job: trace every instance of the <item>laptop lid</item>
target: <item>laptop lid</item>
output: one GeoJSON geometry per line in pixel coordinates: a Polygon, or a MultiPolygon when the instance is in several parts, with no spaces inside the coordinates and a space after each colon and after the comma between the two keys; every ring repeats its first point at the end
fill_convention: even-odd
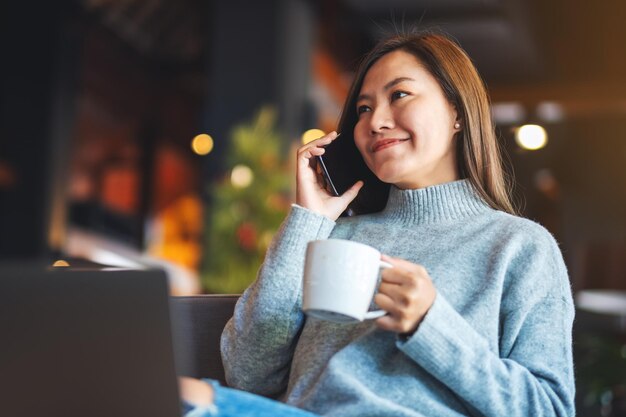
{"type": "Polygon", "coordinates": [[[112,270],[108,271],[76,271],[60,269],[50,270],[34,267],[26,268],[0,267],[0,414],[10,416],[44,416],[171,417],[180,415],[170,324],[166,275],[161,271],[112,270]]]}

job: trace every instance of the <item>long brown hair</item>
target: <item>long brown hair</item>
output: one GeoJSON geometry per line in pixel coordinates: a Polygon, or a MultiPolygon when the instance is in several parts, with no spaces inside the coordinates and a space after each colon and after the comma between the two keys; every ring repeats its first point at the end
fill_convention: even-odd
{"type": "Polygon", "coordinates": [[[457,134],[457,162],[460,176],[468,179],[487,204],[496,209],[515,214],[516,210],[511,201],[509,179],[503,167],[502,157],[491,116],[489,99],[483,82],[469,57],[461,47],[445,35],[429,32],[396,35],[380,42],[366,55],[360,65],[344,104],[338,128],[342,135],[333,144],[333,150],[324,156],[340,187],[345,189],[361,178],[366,184],[351,205],[356,214],[369,213],[383,210],[387,199],[390,185],[379,180],[365,164],[354,142],[353,131],[358,119],[356,111],[356,100],[367,72],[376,61],[388,53],[399,49],[415,56],[437,81],[447,99],[456,109],[462,128],[457,134]]]}

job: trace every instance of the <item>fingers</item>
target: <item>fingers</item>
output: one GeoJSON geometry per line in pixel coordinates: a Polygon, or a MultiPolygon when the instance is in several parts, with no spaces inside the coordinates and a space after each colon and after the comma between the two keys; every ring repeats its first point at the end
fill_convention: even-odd
{"type": "Polygon", "coordinates": [[[297,174],[306,176],[311,174],[307,173],[313,165],[309,162],[313,157],[323,155],[325,152],[324,146],[329,144],[337,138],[338,134],[335,132],[331,132],[323,137],[310,142],[298,149],[297,154],[297,174]]]}
{"type": "Polygon", "coordinates": [[[390,263],[394,268],[403,269],[408,271],[412,271],[420,274],[427,273],[426,269],[421,265],[399,258],[392,257],[388,255],[382,254],[381,256],[381,260],[390,263]]]}
{"type": "Polygon", "coordinates": [[[404,260],[383,255],[381,259],[392,264],[393,268],[384,270],[382,274],[382,281],[379,287],[378,293],[375,297],[375,301],[378,306],[390,314],[376,321],[376,323],[381,329],[401,333],[411,333],[415,330],[433,304],[436,294],[436,290],[426,270],[423,266],[404,260]]]}
{"type": "Polygon", "coordinates": [[[414,280],[415,277],[428,277],[428,271],[421,265],[397,258],[393,258],[387,255],[382,255],[381,260],[391,264],[392,268],[385,269],[382,273],[382,278],[384,282],[399,284],[411,284],[414,280]]]}
{"type": "Polygon", "coordinates": [[[363,182],[359,181],[351,187],[340,196],[335,196],[334,191],[328,189],[326,180],[323,176],[319,164],[313,164],[311,159],[317,156],[323,155],[326,151],[324,147],[329,144],[339,136],[336,132],[332,132],[319,139],[312,141],[298,149],[297,156],[296,183],[296,204],[313,211],[321,214],[335,221],[341,214],[356,197],[363,186],[363,182]]]}
{"type": "Polygon", "coordinates": [[[401,314],[400,309],[396,302],[389,295],[382,293],[377,293],[374,298],[376,305],[387,312],[393,316],[397,316],[401,314]]]}
{"type": "Polygon", "coordinates": [[[390,331],[397,333],[407,333],[412,331],[418,326],[413,324],[411,318],[407,315],[405,310],[399,308],[392,298],[380,293],[376,295],[375,300],[376,304],[382,309],[388,312],[388,315],[382,317],[376,320],[376,325],[383,330],[390,331]]]}
{"type": "Polygon", "coordinates": [[[302,157],[308,159],[315,155],[319,155],[323,154],[324,149],[323,147],[329,144],[340,135],[335,131],[334,131],[318,139],[312,141],[304,145],[298,149],[298,157],[302,157]],[[316,153],[321,151],[321,153],[316,153]]]}
{"type": "Polygon", "coordinates": [[[311,147],[304,151],[302,157],[303,157],[308,160],[309,159],[315,156],[319,156],[324,154],[325,153],[325,149],[321,147],[311,147]]]}
{"type": "Polygon", "coordinates": [[[419,290],[419,282],[407,280],[407,282],[403,284],[391,284],[383,281],[379,287],[379,293],[384,295],[390,298],[397,307],[406,307],[410,306],[417,301],[419,290]]]}
{"type": "Polygon", "coordinates": [[[402,329],[395,318],[391,315],[387,315],[377,319],[375,322],[378,327],[383,330],[392,332],[397,333],[408,333],[402,329]]]}

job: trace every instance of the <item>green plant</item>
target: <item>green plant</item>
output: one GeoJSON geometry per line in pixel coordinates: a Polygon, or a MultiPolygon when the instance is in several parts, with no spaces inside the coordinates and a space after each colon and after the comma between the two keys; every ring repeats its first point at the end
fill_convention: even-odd
{"type": "Polygon", "coordinates": [[[240,293],[255,279],[257,271],[273,235],[288,211],[290,202],[291,178],[285,156],[285,142],[276,129],[276,112],[271,108],[267,107],[260,110],[252,122],[239,125],[233,129],[225,164],[228,168],[225,177],[210,186],[209,191],[212,197],[212,203],[207,214],[207,228],[202,279],[203,285],[208,292],[219,293],[240,293]]]}

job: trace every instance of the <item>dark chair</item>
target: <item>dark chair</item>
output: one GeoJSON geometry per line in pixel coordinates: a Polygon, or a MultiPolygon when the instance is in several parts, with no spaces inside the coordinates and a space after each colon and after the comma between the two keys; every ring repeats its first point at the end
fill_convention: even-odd
{"type": "Polygon", "coordinates": [[[178,374],[198,378],[209,378],[218,380],[225,385],[224,372],[220,352],[220,337],[225,324],[233,316],[234,306],[240,295],[200,295],[196,296],[171,297],[171,307],[175,354],[178,374]]]}

